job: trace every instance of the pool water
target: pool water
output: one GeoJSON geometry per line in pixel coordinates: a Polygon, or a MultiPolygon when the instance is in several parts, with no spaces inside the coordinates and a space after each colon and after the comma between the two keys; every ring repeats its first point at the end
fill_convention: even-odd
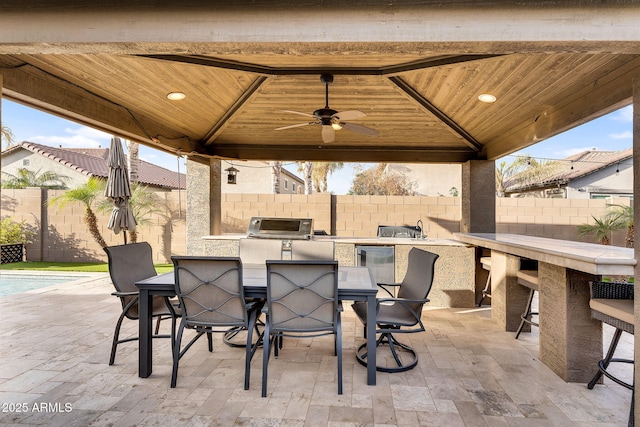
{"type": "Polygon", "coordinates": [[[0,272],[0,297],[29,291],[53,285],[89,278],[91,276],[60,274],[48,274],[28,273],[8,274],[0,272]]]}

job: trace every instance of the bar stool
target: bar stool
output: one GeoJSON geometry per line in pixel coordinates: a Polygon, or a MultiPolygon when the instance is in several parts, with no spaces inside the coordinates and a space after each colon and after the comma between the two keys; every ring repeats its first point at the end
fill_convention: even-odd
{"type": "Polygon", "coordinates": [[[517,283],[530,289],[530,291],[527,305],[521,317],[521,322],[517,330],[515,337],[517,340],[525,324],[526,323],[538,327],[539,323],[533,321],[531,316],[538,316],[540,313],[532,311],[532,304],[535,294],[539,289],[538,274],[538,270],[524,270],[522,269],[517,271],[516,275],[517,277],[517,283]]]}
{"type": "Polygon", "coordinates": [[[486,283],[481,295],[479,297],[477,302],[477,306],[480,307],[482,303],[485,298],[491,298],[491,256],[485,256],[480,258],[480,261],[483,269],[487,270],[488,272],[486,283]]]}
{"type": "Polygon", "coordinates": [[[634,363],[634,360],[617,358],[613,357],[623,331],[634,335],[634,286],[630,283],[590,282],[591,288],[591,297],[590,301],[591,317],[614,327],[615,331],[605,358],[598,362],[598,371],[588,385],[588,389],[592,389],[601,379],[603,375],[620,385],[632,390],[631,405],[628,423],[629,427],[634,425],[634,405],[635,395],[634,384],[625,382],[607,371],[610,363],[634,363]]]}

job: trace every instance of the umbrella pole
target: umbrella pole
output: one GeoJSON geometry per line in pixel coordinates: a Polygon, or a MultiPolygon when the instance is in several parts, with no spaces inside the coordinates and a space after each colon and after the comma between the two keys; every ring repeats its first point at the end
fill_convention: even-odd
{"type": "Polygon", "coordinates": [[[123,230],[124,242],[125,246],[127,243],[127,234],[126,230],[123,230]]]}

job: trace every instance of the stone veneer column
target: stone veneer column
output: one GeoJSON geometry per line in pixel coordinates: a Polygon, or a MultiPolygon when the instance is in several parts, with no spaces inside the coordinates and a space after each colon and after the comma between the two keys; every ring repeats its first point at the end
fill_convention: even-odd
{"type": "MultiPolygon", "coordinates": [[[[492,250],[491,255],[491,291],[492,319],[498,326],[506,331],[515,332],[519,326],[521,319],[521,315],[524,311],[528,300],[529,290],[517,283],[516,273],[520,265],[520,258],[512,255],[492,250]]],[[[530,325],[526,324],[522,331],[530,331],[530,325]]]]}
{"type": "Polygon", "coordinates": [[[590,292],[588,284],[589,280],[596,280],[600,277],[547,263],[539,262],[539,311],[545,315],[540,316],[539,355],[540,360],[561,378],[568,382],[588,383],[597,370],[597,363],[603,356],[602,323],[591,318],[591,311],[589,306],[590,292]]]}
{"type": "Polygon", "coordinates": [[[195,161],[187,160],[187,195],[186,206],[186,254],[191,255],[206,255],[205,246],[201,237],[213,234],[220,234],[221,210],[221,161],[212,159],[209,165],[203,164],[195,161]]]}
{"type": "Polygon", "coordinates": [[[473,160],[467,162],[462,165],[462,209],[461,216],[460,231],[464,233],[494,233],[496,229],[496,215],[495,166],[495,161],[477,160],[473,160]]]}
{"type": "MultiPolygon", "coordinates": [[[[495,161],[473,160],[462,164],[461,173],[462,173],[461,210],[460,233],[496,233],[496,202],[495,179],[495,161]]],[[[476,274],[475,293],[475,299],[477,300],[486,283],[486,276],[482,274],[476,274]]],[[[480,260],[483,252],[482,248],[476,248],[475,265],[475,271],[479,272],[483,269],[480,260]]],[[[502,319],[497,323],[504,325],[507,319],[502,319]]],[[[491,299],[492,306],[494,298],[491,299]]]]}

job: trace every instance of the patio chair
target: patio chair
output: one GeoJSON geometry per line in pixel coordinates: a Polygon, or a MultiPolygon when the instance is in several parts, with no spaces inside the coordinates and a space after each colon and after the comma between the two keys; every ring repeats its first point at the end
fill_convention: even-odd
{"type": "MultiPolygon", "coordinates": [[[[428,296],[433,282],[435,263],[440,256],[417,248],[412,248],[409,253],[407,270],[403,282],[393,285],[399,288],[397,292],[397,297],[393,297],[393,293],[384,287],[379,287],[389,294],[390,298],[378,298],[376,306],[376,334],[381,334],[376,342],[376,350],[387,344],[392,357],[386,358],[377,353],[378,363],[375,370],[383,372],[400,372],[409,370],[415,367],[418,362],[417,352],[409,346],[398,341],[393,335],[400,333],[417,333],[425,330],[421,317],[423,305],[429,301],[428,296]]],[[[365,326],[366,333],[367,306],[366,302],[355,302],[352,306],[357,316],[365,326]]],[[[356,352],[356,356],[359,363],[366,367],[367,346],[366,342],[359,346],[356,352]]]]}
{"type": "Polygon", "coordinates": [[[262,398],[267,396],[268,369],[271,347],[274,347],[274,357],[278,357],[279,347],[273,341],[284,336],[300,338],[310,338],[334,334],[334,353],[337,357],[338,394],[342,394],[342,348],[340,306],[338,299],[338,262],[331,260],[297,260],[279,261],[267,260],[266,264],[267,268],[267,303],[263,311],[266,315],[263,354],[262,387],[262,398]]]}
{"type": "MultiPolygon", "coordinates": [[[[118,345],[127,342],[139,340],[137,336],[123,339],[119,338],[121,326],[124,319],[138,320],[138,309],[139,295],[135,282],[157,275],[153,262],[151,246],[146,242],[135,243],[108,247],[103,248],[108,257],[108,264],[111,280],[116,290],[112,294],[120,299],[122,310],[115,328],[109,365],[114,365],[118,345]]],[[[153,300],[152,316],[157,319],[155,331],[153,338],[170,338],[173,346],[175,334],[176,318],[180,316],[180,310],[166,297],[156,296],[153,300]],[[164,319],[172,319],[171,335],[159,335],[160,322],[164,319]]]]}
{"type": "MultiPolygon", "coordinates": [[[[239,252],[241,260],[244,265],[264,265],[267,259],[282,259],[282,241],[277,239],[266,239],[244,238],[239,240],[239,252]]],[[[224,343],[232,347],[244,347],[246,343],[246,330],[243,326],[230,328],[223,336],[224,343]]],[[[258,308],[258,318],[256,322],[256,337],[262,336],[259,327],[265,326],[260,319],[260,311],[265,302],[263,299],[252,299],[249,301],[257,304],[262,304],[258,308]]]]}
{"type": "Polygon", "coordinates": [[[480,261],[482,268],[488,272],[486,281],[485,285],[478,298],[476,305],[481,308],[483,302],[485,298],[491,298],[491,256],[490,255],[486,256],[481,256],[480,261]]]}
{"type": "Polygon", "coordinates": [[[208,336],[209,352],[213,351],[211,334],[215,332],[226,333],[229,327],[245,327],[247,331],[245,362],[245,390],[249,389],[250,371],[250,362],[258,346],[257,342],[252,345],[252,334],[255,325],[258,305],[245,300],[243,284],[242,265],[239,257],[173,256],[176,292],[182,311],[182,315],[173,352],[173,366],[171,382],[171,389],[176,387],[179,361],[192,346],[204,333],[208,336]],[[182,348],[182,339],[186,328],[196,330],[196,335],[182,348]]]}
{"type": "Polygon", "coordinates": [[[524,311],[521,315],[521,321],[515,335],[515,339],[518,339],[526,324],[533,326],[539,327],[539,322],[533,321],[533,316],[539,316],[539,312],[533,310],[533,302],[536,292],[539,292],[539,288],[538,265],[536,260],[522,259],[520,261],[520,268],[516,273],[517,283],[522,286],[529,289],[529,295],[527,304],[524,311]]]}
{"type": "Polygon", "coordinates": [[[633,364],[634,360],[630,359],[614,358],[615,352],[623,331],[634,335],[634,285],[630,283],[618,283],[594,281],[590,282],[591,290],[590,308],[592,318],[613,326],[615,331],[606,355],[603,359],[598,362],[598,371],[588,385],[588,389],[593,389],[601,380],[603,375],[620,385],[632,391],[630,410],[628,425],[634,426],[634,402],[635,398],[634,383],[625,382],[608,370],[610,363],[628,363],[633,364]]]}

